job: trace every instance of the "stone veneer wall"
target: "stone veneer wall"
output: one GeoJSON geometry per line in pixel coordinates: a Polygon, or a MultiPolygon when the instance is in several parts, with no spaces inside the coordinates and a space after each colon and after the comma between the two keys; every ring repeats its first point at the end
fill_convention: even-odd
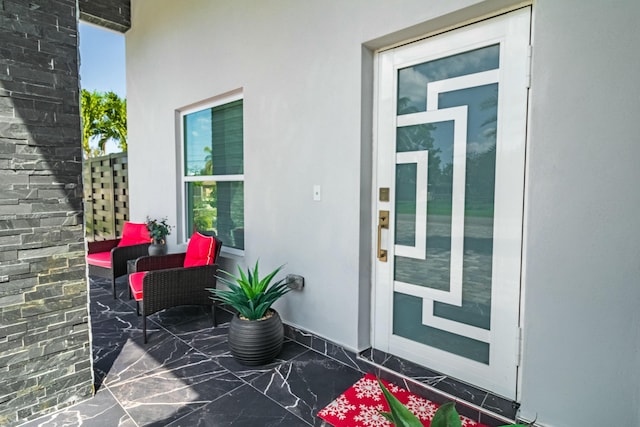
{"type": "Polygon", "coordinates": [[[130,14],[130,0],[79,0],[80,15],[80,19],[94,24],[120,32],[125,32],[131,27],[130,14]]]}
{"type": "Polygon", "coordinates": [[[82,196],[82,160],[79,103],[77,0],[0,0],[0,425],[11,426],[91,396],[93,389],[87,294],[82,196]]]}

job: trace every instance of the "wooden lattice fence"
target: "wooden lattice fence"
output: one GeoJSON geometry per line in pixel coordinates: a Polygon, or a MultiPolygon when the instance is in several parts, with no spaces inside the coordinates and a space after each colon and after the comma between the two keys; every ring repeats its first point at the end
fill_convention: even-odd
{"type": "Polygon", "coordinates": [[[84,182],[86,237],[89,241],[110,239],[120,235],[124,223],[129,217],[128,180],[128,162],[126,153],[117,153],[85,160],[83,170],[84,182]]]}

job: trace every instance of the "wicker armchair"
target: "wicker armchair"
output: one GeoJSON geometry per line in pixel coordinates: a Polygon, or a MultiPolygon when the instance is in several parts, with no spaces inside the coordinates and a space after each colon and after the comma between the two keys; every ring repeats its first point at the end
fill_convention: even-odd
{"type": "MultiPolygon", "coordinates": [[[[115,281],[117,277],[127,274],[127,261],[143,256],[148,255],[148,248],[150,244],[150,238],[147,239],[148,243],[144,243],[121,245],[121,240],[127,238],[123,236],[123,238],[92,242],[88,242],[87,259],[89,274],[110,279],[112,285],[114,300],[116,297],[116,290],[115,281]]],[[[135,239],[124,242],[135,242],[135,239]]],[[[139,241],[144,236],[138,236],[139,241]]],[[[136,227],[141,224],[135,224],[136,227]]]]}
{"type": "Polygon", "coordinates": [[[216,287],[216,273],[218,266],[213,263],[218,257],[222,245],[219,240],[214,239],[215,247],[215,253],[209,264],[189,267],[184,266],[187,253],[180,253],[161,256],[149,256],[138,258],[135,263],[136,273],[131,274],[129,278],[131,291],[138,304],[137,310],[138,315],[142,315],[144,342],[147,343],[147,326],[146,317],[163,309],[184,305],[202,305],[211,307],[211,314],[214,327],[218,325],[215,316],[215,305],[207,289],[216,287]]]}

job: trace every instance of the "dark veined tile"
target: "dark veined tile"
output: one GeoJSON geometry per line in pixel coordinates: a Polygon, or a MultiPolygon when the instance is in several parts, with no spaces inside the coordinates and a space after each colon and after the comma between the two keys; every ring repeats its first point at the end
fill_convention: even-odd
{"type": "Polygon", "coordinates": [[[251,382],[254,387],[284,407],[297,416],[312,424],[317,425],[322,421],[316,417],[317,412],[332,401],[354,383],[363,376],[362,372],[349,367],[331,358],[312,351],[308,351],[276,368],[273,372],[265,373],[251,382]]]}
{"type": "Polygon", "coordinates": [[[112,385],[136,377],[159,367],[166,366],[193,351],[190,347],[170,334],[163,330],[157,330],[148,344],[144,344],[141,332],[132,331],[119,336],[94,334],[94,348],[98,348],[106,353],[99,353],[110,362],[104,381],[105,385],[112,385]]]}
{"type": "Polygon", "coordinates": [[[156,368],[134,378],[108,387],[122,406],[138,425],[153,426],[163,426],[224,395],[230,391],[244,384],[241,380],[231,374],[214,361],[199,353],[193,352],[169,365],[156,368]]]}
{"type": "Polygon", "coordinates": [[[84,401],[58,412],[44,416],[24,424],[21,427],[28,427],[45,426],[49,427],[85,425],[89,425],[93,427],[135,427],[136,425],[109,391],[105,389],[97,392],[93,398],[84,401]]]}
{"type": "Polygon", "coordinates": [[[250,386],[244,385],[179,419],[168,425],[172,427],[225,427],[231,425],[238,427],[305,427],[310,425],[250,386]]]}
{"type": "Polygon", "coordinates": [[[233,358],[227,341],[219,348],[227,350],[215,357],[215,360],[232,373],[245,381],[250,382],[254,379],[262,375],[272,372],[286,362],[295,358],[304,353],[309,351],[308,349],[295,342],[289,340],[285,340],[281,352],[274,361],[268,364],[259,366],[246,366],[241,364],[233,358]]]}

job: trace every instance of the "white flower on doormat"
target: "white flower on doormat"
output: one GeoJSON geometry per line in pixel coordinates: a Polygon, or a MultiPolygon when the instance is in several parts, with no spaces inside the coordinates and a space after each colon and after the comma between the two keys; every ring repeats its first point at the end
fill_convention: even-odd
{"type": "Polygon", "coordinates": [[[391,427],[391,423],[378,412],[384,410],[384,406],[380,404],[375,406],[359,405],[360,413],[354,417],[354,421],[361,422],[363,426],[370,427],[391,427]]]}
{"type": "Polygon", "coordinates": [[[432,419],[438,407],[433,403],[423,398],[414,395],[410,395],[406,407],[419,418],[422,420],[428,420],[432,419]]]}
{"type": "Polygon", "coordinates": [[[328,405],[317,414],[323,416],[336,416],[338,419],[343,420],[345,419],[348,412],[356,409],[356,406],[351,404],[344,395],[340,395],[340,396],[328,405]]]}
{"type": "Polygon", "coordinates": [[[461,415],[461,419],[462,427],[471,427],[478,426],[479,424],[472,420],[466,417],[462,416],[461,415]]]}
{"type": "Polygon", "coordinates": [[[356,392],[356,397],[360,399],[365,398],[370,398],[376,401],[381,400],[382,392],[376,380],[366,379],[368,378],[363,378],[356,382],[353,387],[356,392]]]}
{"type": "Polygon", "coordinates": [[[393,395],[401,393],[406,392],[406,390],[392,383],[389,383],[387,387],[387,388],[393,395]]]}

